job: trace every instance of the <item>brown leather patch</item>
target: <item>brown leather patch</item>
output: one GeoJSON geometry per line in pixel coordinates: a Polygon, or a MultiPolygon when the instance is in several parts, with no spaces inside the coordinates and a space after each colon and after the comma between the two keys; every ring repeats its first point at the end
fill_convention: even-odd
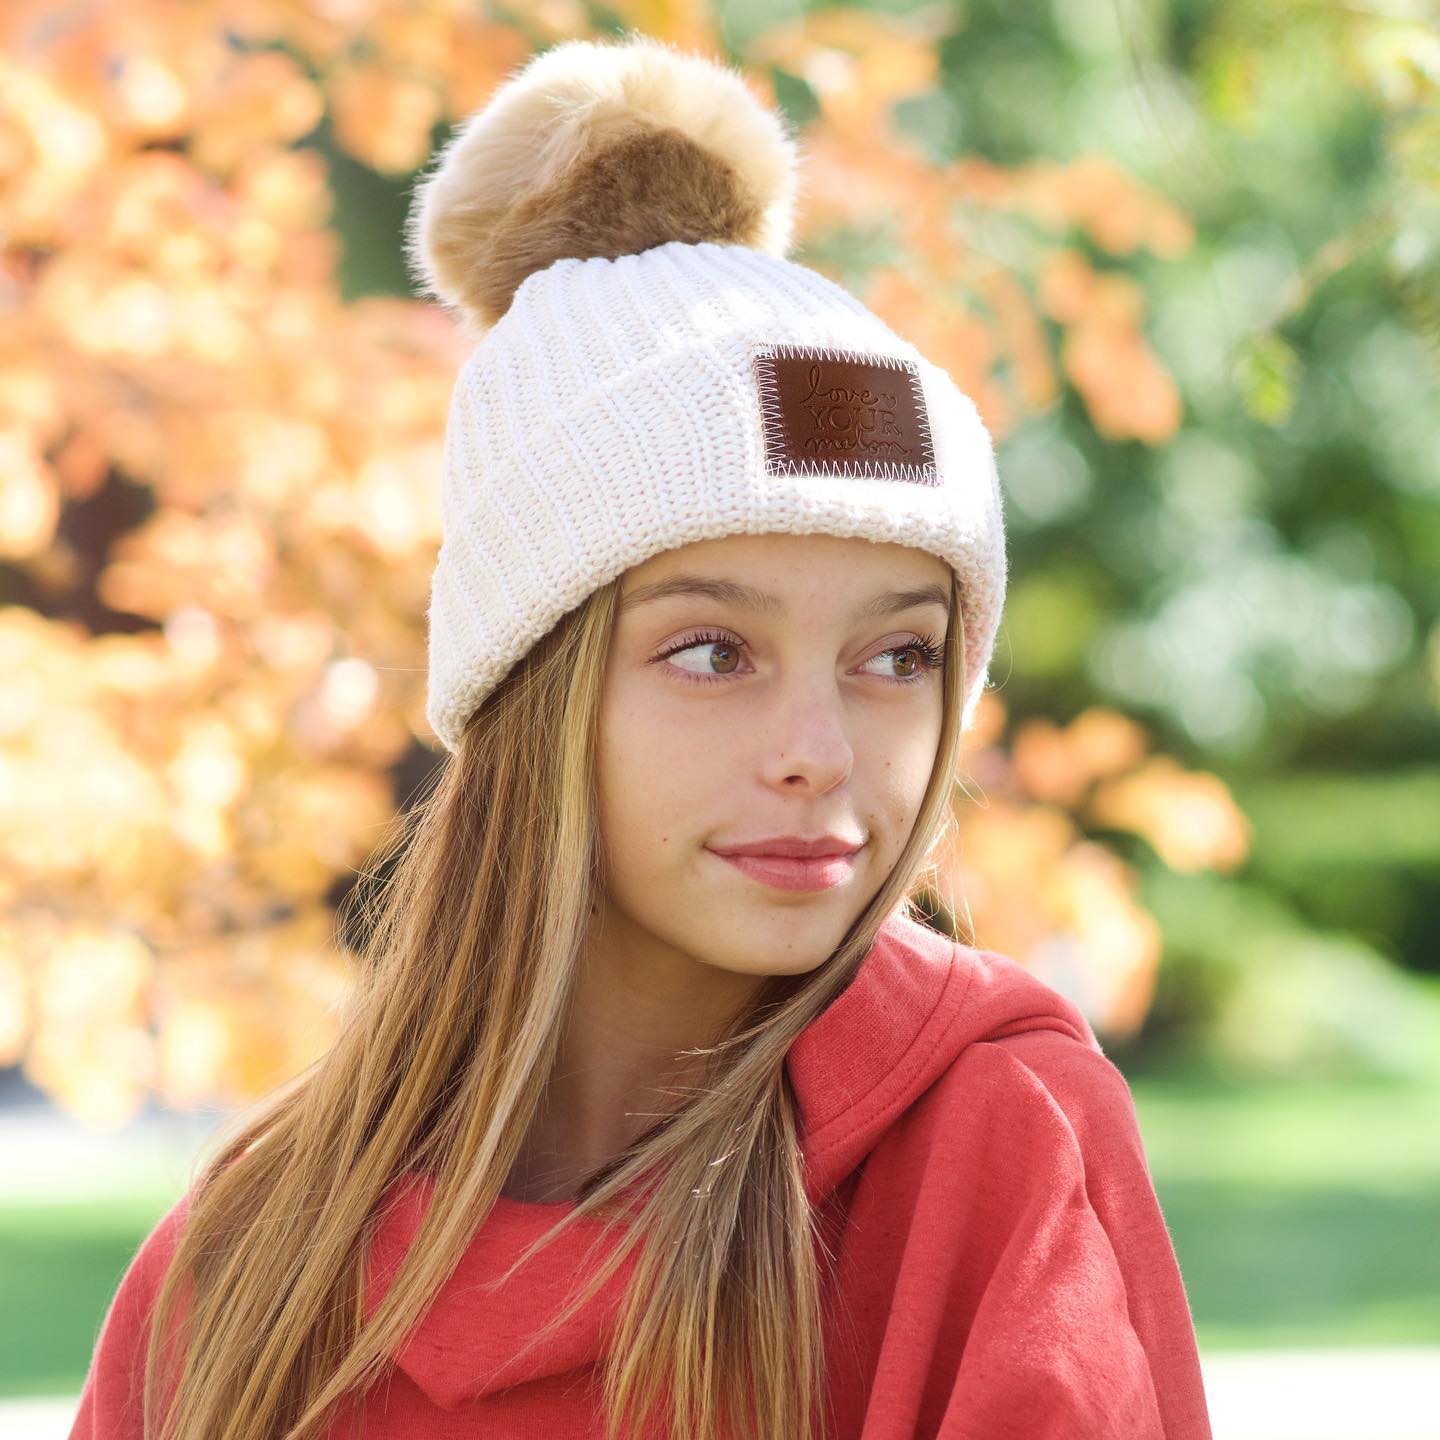
{"type": "Polygon", "coordinates": [[[762,404],[768,474],[835,474],[939,485],[929,419],[918,369],[911,361],[879,354],[823,347],[778,344],[761,347],[751,355],[762,404]]]}

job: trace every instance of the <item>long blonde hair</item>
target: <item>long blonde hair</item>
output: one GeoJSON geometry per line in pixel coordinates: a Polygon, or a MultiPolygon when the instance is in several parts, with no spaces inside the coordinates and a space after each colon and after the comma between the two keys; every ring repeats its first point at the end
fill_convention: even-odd
{"type": "MultiPolygon", "coordinates": [[[[198,1164],[178,1245],[157,1299],[144,1366],[144,1436],[154,1440],[308,1440],[323,1435],[342,1399],[364,1393],[446,1280],[504,1185],[540,1105],[555,1057],[588,918],[603,879],[592,774],[601,690],[620,588],[617,578],[570,612],[510,672],[470,720],[460,749],[381,849],[395,867],[367,903],[357,978],[335,1043],[315,1064],[234,1119],[198,1164]],[[417,1169],[434,1178],[425,1221],[382,1302],[365,1324],[359,1264],[388,1186],[417,1169]]],[[[816,1432],[825,1384],[816,1218],[803,1188],[797,1110],[782,1063],[793,1040],[848,984],[891,911],[909,908],[933,847],[955,821],[952,799],[960,751],[964,642],[959,588],[952,573],[952,620],[945,646],[943,719],[934,769],[910,836],[892,872],[829,958],[810,974],[766,978],[755,1003],[703,1051],[706,1083],[583,1184],[575,1207],[516,1260],[516,1267],[582,1214],[619,1226],[620,1242],[554,1324],[583,1304],[645,1236],[604,1368],[603,1403],[610,1436],[642,1433],[626,1421],[660,1412],[675,1440],[793,1440],[816,1432]]]]}

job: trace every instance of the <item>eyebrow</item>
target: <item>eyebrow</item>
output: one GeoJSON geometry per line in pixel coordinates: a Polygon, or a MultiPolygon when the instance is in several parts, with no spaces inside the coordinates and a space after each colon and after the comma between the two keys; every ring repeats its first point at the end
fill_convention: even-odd
{"type": "MultiPolygon", "coordinates": [[[[676,597],[700,597],[777,618],[784,616],[786,608],[781,600],[768,592],[741,583],[714,577],[681,573],[638,587],[621,597],[620,610],[625,612],[643,604],[676,597]]],[[[948,587],[933,582],[910,588],[882,592],[858,608],[855,614],[856,620],[879,618],[923,605],[939,605],[949,614],[951,597],[948,587]]]]}

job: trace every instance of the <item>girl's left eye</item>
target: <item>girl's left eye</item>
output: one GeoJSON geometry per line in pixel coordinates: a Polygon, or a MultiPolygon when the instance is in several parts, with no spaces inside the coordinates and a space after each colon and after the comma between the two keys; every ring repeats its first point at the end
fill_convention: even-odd
{"type": "MultiPolygon", "coordinates": [[[[914,639],[901,645],[889,647],[877,654],[872,661],[913,652],[918,658],[915,669],[910,674],[879,677],[890,683],[904,685],[923,681],[928,673],[942,668],[944,663],[943,645],[929,636],[914,639]]],[[[657,662],[693,650],[699,650],[709,646],[718,646],[732,655],[737,663],[746,647],[745,642],[716,632],[690,636],[653,658],[657,662]]],[[[685,675],[686,679],[706,683],[722,681],[726,675],[738,673],[733,669],[718,673],[701,674],[684,666],[671,666],[685,675]]]]}

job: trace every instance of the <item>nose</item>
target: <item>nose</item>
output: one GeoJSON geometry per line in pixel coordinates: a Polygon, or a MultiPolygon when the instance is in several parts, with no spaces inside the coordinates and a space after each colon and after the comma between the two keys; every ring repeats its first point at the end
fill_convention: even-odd
{"type": "Polygon", "coordinates": [[[773,708],[761,723],[760,743],[765,783],[789,790],[804,785],[822,793],[849,778],[855,758],[849,716],[833,674],[817,677],[796,676],[792,682],[777,687],[773,708]]]}

